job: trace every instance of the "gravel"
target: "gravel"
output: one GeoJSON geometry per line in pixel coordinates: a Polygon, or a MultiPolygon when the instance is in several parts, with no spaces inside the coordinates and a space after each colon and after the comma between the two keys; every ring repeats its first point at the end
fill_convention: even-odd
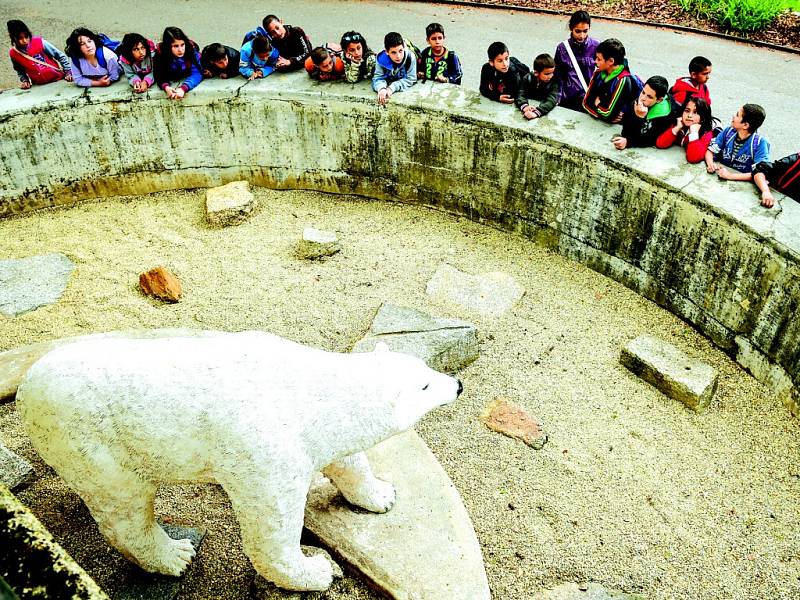
{"type": "MultiPolygon", "coordinates": [[[[262,329],[327,350],[347,351],[365,332],[384,300],[441,317],[466,319],[478,325],[482,356],[460,374],[466,390],[457,402],[428,415],[417,427],[459,489],[480,541],[494,598],[527,600],[535,591],[567,581],[592,581],[654,599],[793,598],[800,596],[800,422],[732,361],[685,323],[624,287],[519,237],[427,208],[311,193],[253,190],[263,208],[249,221],[234,228],[210,229],[203,220],[203,190],[111,199],[0,221],[0,258],[17,258],[46,252],[63,252],[78,265],[60,302],[11,319],[0,319],[0,350],[63,336],[125,328],[184,327],[229,330],[262,329]],[[720,370],[719,390],[704,414],[695,414],[636,378],[618,363],[621,346],[642,333],[654,334],[720,370]],[[527,289],[523,299],[503,318],[487,318],[429,298],[424,287],[442,261],[468,273],[505,271],[527,289]],[[484,407],[498,396],[507,397],[542,423],[550,441],[540,452],[486,429],[478,419],[484,407]],[[161,264],[181,278],[185,298],[171,306],[143,296],[138,289],[138,274],[161,264]],[[306,226],[337,232],[343,251],[322,262],[296,260],[295,246],[306,226]]],[[[238,528],[225,493],[216,485],[164,486],[157,497],[156,512],[163,520],[209,530],[180,598],[250,598],[255,573],[241,550],[238,528]]],[[[0,407],[0,436],[8,447],[32,462],[40,478],[19,496],[101,586],[113,593],[128,563],[105,543],[80,499],[37,457],[22,430],[12,403],[0,407]]],[[[356,600],[377,597],[351,573],[325,593],[306,597],[356,600]]],[[[298,597],[259,586],[259,597],[298,597]]]]}

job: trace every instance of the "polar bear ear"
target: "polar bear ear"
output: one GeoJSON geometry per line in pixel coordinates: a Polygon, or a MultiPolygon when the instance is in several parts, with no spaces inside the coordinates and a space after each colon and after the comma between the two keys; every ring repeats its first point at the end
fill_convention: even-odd
{"type": "Polygon", "coordinates": [[[389,348],[387,344],[383,342],[378,342],[375,347],[375,352],[389,352],[389,348]]]}

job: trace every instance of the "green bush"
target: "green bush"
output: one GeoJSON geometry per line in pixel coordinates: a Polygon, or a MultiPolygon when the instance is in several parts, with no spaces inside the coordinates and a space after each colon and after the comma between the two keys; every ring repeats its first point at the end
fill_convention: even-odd
{"type": "Polygon", "coordinates": [[[675,0],[680,6],[686,10],[711,19],[726,29],[741,32],[750,32],[762,30],[771,24],[779,14],[794,4],[794,0],[675,0]]]}

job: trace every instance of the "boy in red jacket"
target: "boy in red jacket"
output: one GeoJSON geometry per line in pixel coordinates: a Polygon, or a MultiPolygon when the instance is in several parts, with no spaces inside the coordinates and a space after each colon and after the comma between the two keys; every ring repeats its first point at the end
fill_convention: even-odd
{"type": "Polygon", "coordinates": [[[711,106],[711,101],[709,91],[706,85],[710,78],[712,71],[712,65],[708,58],[701,56],[696,56],[689,62],[689,77],[679,77],[669,92],[677,106],[683,106],[685,101],[688,96],[693,96],[701,98],[706,101],[709,106],[711,106]]]}

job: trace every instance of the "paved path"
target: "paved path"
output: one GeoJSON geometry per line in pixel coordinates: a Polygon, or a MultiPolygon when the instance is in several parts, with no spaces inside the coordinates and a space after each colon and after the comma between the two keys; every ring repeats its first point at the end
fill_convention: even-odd
{"type": "MultiPolygon", "coordinates": [[[[322,2],[303,0],[274,0],[268,3],[239,0],[177,0],[171,3],[160,0],[112,1],[87,4],[79,0],[30,0],[0,0],[0,12],[5,18],[21,18],[36,32],[61,47],[72,29],[80,23],[116,38],[131,29],[156,38],[166,25],[179,25],[202,46],[215,40],[237,47],[243,32],[259,24],[267,10],[273,11],[289,23],[302,25],[315,43],[338,39],[343,31],[354,28],[364,33],[373,48],[380,48],[383,35],[389,30],[400,30],[419,44],[424,43],[424,26],[435,19],[443,24],[448,36],[448,45],[459,52],[465,67],[464,86],[477,88],[481,62],[486,61],[485,48],[494,40],[506,41],[514,55],[530,63],[537,53],[554,51],[555,45],[567,35],[566,19],[514,11],[466,8],[398,1],[329,0],[322,2]]],[[[684,74],[690,58],[698,53],[707,56],[715,63],[711,89],[715,112],[725,124],[743,102],[756,102],[765,107],[768,116],[762,131],[772,142],[774,154],[783,155],[800,149],[800,136],[797,132],[800,108],[795,89],[800,85],[800,56],[762,49],[709,37],[603,21],[597,19],[591,32],[596,38],[617,37],[625,43],[633,70],[644,79],[653,74],[663,74],[672,82],[676,76],[684,74]]],[[[16,85],[14,73],[6,57],[0,63],[0,89],[16,85]]]]}

